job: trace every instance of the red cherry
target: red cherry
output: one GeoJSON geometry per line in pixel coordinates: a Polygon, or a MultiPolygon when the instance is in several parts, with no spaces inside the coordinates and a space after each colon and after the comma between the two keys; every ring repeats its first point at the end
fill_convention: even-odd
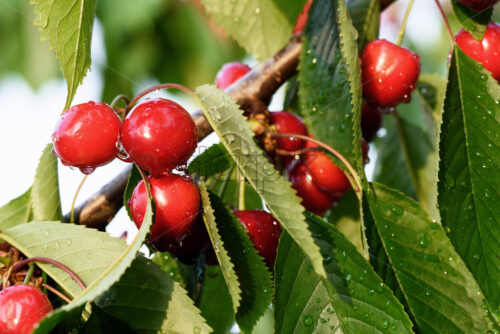
{"type": "Polygon", "coordinates": [[[280,235],[281,235],[281,225],[271,214],[263,210],[235,210],[233,213],[237,216],[248,231],[248,234],[250,239],[261,256],[265,259],[268,266],[273,266],[276,257],[276,253],[280,235]]]}
{"type": "Polygon", "coordinates": [[[462,3],[472,10],[478,12],[483,11],[491,7],[496,4],[499,0],[457,0],[462,3]]]}
{"type": "Polygon", "coordinates": [[[292,183],[292,187],[297,191],[297,195],[302,199],[302,205],[309,211],[320,216],[324,215],[327,209],[331,207],[335,201],[336,198],[318,188],[314,182],[314,179],[311,175],[307,167],[303,162],[300,162],[288,173],[289,179],[292,183]]]}
{"type": "Polygon", "coordinates": [[[121,124],[121,120],[112,108],[105,104],[91,101],[83,104],[76,105],[64,111],[56,125],[55,131],[52,136],[55,152],[64,164],[80,168],[85,173],[92,172],[96,167],[104,165],[112,161],[118,152],[117,144],[119,140],[119,135],[121,124]]]}
{"type": "Polygon", "coordinates": [[[498,81],[500,81],[500,25],[493,22],[490,22],[483,37],[480,42],[473,38],[471,34],[464,30],[459,31],[455,38],[458,45],[468,56],[479,62],[481,62],[486,69],[491,72],[493,77],[498,81]]]}
{"type": "Polygon", "coordinates": [[[232,62],[224,65],[219,71],[216,76],[215,82],[216,86],[220,89],[225,89],[231,85],[242,77],[250,71],[252,71],[250,67],[242,63],[238,62],[232,62]]]}
{"type": "Polygon", "coordinates": [[[121,131],[121,138],[124,148],[134,162],[140,167],[148,171],[155,177],[165,174],[177,166],[186,162],[195,150],[197,145],[197,138],[196,125],[187,111],[177,103],[166,99],[158,98],[147,100],[136,106],[125,119],[121,131]]]}
{"type": "MultiPolygon", "coordinates": [[[[307,135],[307,129],[301,118],[295,114],[284,111],[274,112],[269,113],[270,123],[275,126],[278,133],[289,133],[303,135],[307,135]]],[[[305,143],[303,140],[292,138],[277,138],[277,148],[291,152],[298,150],[304,147],[305,143]]]]}
{"type": "Polygon", "coordinates": [[[381,126],[382,122],[382,114],[378,108],[372,108],[369,104],[365,102],[362,108],[361,115],[361,123],[362,135],[365,140],[369,142],[375,138],[377,133],[381,126]]]}
{"type": "MultiPolygon", "coordinates": [[[[308,151],[305,155],[304,163],[315,185],[323,191],[329,193],[331,196],[338,197],[342,196],[350,187],[350,183],[345,174],[333,161],[328,155],[320,151],[308,151]]],[[[316,148],[319,147],[315,143],[308,142],[305,147],[316,148]]]]}
{"type": "Polygon", "coordinates": [[[311,7],[313,0],[308,0],[308,1],[304,6],[302,11],[297,18],[293,33],[294,34],[302,32],[306,25],[308,19],[310,7],[311,7]]]}
{"type": "Polygon", "coordinates": [[[26,285],[16,285],[5,288],[0,292],[0,332],[3,334],[31,334],[36,324],[50,312],[54,310],[46,295],[40,290],[32,286],[26,285]]]}
{"type": "Polygon", "coordinates": [[[198,258],[202,251],[206,250],[210,243],[210,239],[202,218],[199,214],[197,218],[194,222],[193,225],[186,235],[182,240],[172,242],[167,245],[167,251],[173,255],[182,262],[186,264],[192,264],[198,258]]]}
{"type": "Polygon", "coordinates": [[[367,44],[361,55],[362,69],[363,94],[365,98],[372,106],[382,108],[393,107],[403,101],[407,104],[411,99],[411,94],[415,87],[420,71],[420,59],[418,55],[408,50],[398,46],[385,40],[376,40],[367,44]]]}
{"type": "MultiPolygon", "coordinates": [[[[191,229],[200,211],[200,195],[196,184],[185,177],[175,174],[167,174],[159,178],[147,177],[150,184],[152,193],[156,206],[155,221],[152,228],[149,241],[160,251],[168,251],[171,243],[179,241],[186,237],[191,229]]],[[[144,181],[140,181],[134,190],[128,202],[133,220],[139,229],[144,218],[147,201],[147,193],[144,181]]]]}

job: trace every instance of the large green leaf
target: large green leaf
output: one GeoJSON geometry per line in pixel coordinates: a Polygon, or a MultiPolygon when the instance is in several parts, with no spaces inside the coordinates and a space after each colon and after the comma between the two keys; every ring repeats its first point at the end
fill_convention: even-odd
{"type": "Polygon", "coordinates": [[[212,127],[246,179],[264,201],[273,215],[290,234],[312,261],[315,271],[325,277],[325,273],[322,263],[322,259],[318,246],[314,242],[303,215],[304,210],[290,183],[280,176],[264,155],[262,150],[255,143],[252,132],[247,121],[233,99],[228,95],[212,86],[206,85],[198,88],[196,93],[201,100],[204,113],[212,127]]]}
{"type": "Polygon", "coordinates": [[[466,30],[471,33],[471,34],[476,40],[480,41],[484,35],[493,12],[493,9],[488,9],[479,13],[471,10],[465,4],[461,3],[456,0],[452,0],[452,4],[453,10],[458,21],[462,26],[466,30]]]}
{"type": "Polygon", "coordinates": [[[234,321],[234,315],[231,298],[228,291],[222,272],[218,266],[211,266],[206,269],[201,299],[199,306],[203,316],[207,322],[213,329],[215,333],[228,333],[233,325],[234,321]]]}
{"type": "Polygon", "coordinates": [[[348,2],[348,9],[354,25],[358,32],[358,47],[361,51],[367,43],[378,38],[380,13],[380,0],[352,0],[348,2]]]}
{"type": "MultiPolygon", "coordinates": [[[[241,0],[237,1],[229,0],[202,0],[208,13],[214,18],[217,24],[223,27],[226,32],[234,38],[238,43],[259,60],[266,59],[282,48],[288,41],[292,31],[293,25],[273,0],[241,0]]],[[[299,8],[298,14],[302,8],[299,8]]]]}
{"type": "Polygon", "coordinates": [[[124,322],[138,333],[158,333],[162,332],[177,333],[208,333],[212,331],[200,314],[200,310],[195,307],[192,300],[187,296],[186,291],[156,264],[140,255],[134,261],[119,280],[98,298],[95,302],[104,312],[124,322]]]}
{"type": "Polygon", "coordinates": [[[76,92],[77,88],[82,81],[90,67],[91,62],[90,53],[92,33],[96,4],[96,0],[30,0],[35,6],[35,12],[37,16],[35,24],[40,26],[43,41],[48,39],[50,47],[54,49],[68,86],[68,93],[65,105],[65,109],[69,108],[76,92]]]}
{"type": "Polygon", "coordinates": [[[357,252],[356,247],[347,241],[344,236],[333,227],[312,214],[307,213],[307,219],[314,237],[320,246],[323,253],[327,279],[322,278],[314,273],[310,262],[298,246],[287,234],[283,235],[278,250],[275,278],[276,285],[275,302],[276,333],[343,333],[347,334],[390,333],[412,333],[411,323],[400,304],[362,256],[357,252]]]}
{"type": "Polygon", "coordinates": [[[197,174],[201,176],[206,177],[213,175],[217,173],[223,172],[234,166],[234,162],[228,154],[227,151],[221,143],[213,145],[198,156],[189,164],[188,168],[189,174],[197,174]]]}
{"type": "Polygon", "coordinates": [[[345,1],[336,0],[314,1],[310,11],[310,19],[306,26],[301,57],[301,68],[299,75],[300,88],[299,92],[301,113],[310,133],[314,134],[315,138],[324,142],[339,151],[354,167],[360,176],[364,175],[361,153],[361,132],[360,127],[361,91],[360,64],[356,42],[354,38],[356,33],[353,27],[346,8],[345,1]]]}
{"type": "Polygon", "coordinates": [[[31,197],[34,220],[43,221],[43,220],[52,221],[57,221],[62,220],[62,214],[59,190],[58,171],[58,165],[56,156],[52,152],[52,144],[48,144],[45,148],[40,159],[36,172],[34,181],[31,192],[31,197]]]}
{"type": "Polygon", "coordinates": [[[490,73],[456,47],[451,62],[442,124],[441,129],[438,198],[442,222],[454,246],[478,282],[492,312],[498,317],[500,302],[500,280],[491,278],[500,277],[500,208],[498,204],[500,197],[500,135],[500,87],[495,79],[491,77],[490,73]]]}
{"type": "Polygon", "coordinates": [[[79,275],[88,284],[87,289],[82,292],[78,286],[63,272],[58,269],[48,265],[40,264],[43,270],[74,297],[72,303],[59,308],[44,319],[36,330],[37,334],[50,332],[61,321],[78,315],[75,311],[104,292],[121,277],[123,273],[130,265],[144,241],[152,224],[152,214],[151,205],[148,201],[144,220],[140,230],[132,243],[128,246],[119,240],[97,231],[80,226],[53,222],[40,222],[20,225],[0,233],[0,237],[16,247],[28,257],[39,256],[55,259],[66,265],[79,275]]]}
{"type": "Polygon", "coordinates": [[[392,275],[387,275],[388,269],[394,271],[395,279],[385,282],[395,290],[401,289],[404,300],[408,305],[421,333],[485,333],[488,329],[486,313],[482,308],[483,299],[477,284],[460,257],[453,248],[442,227],[436,222],[414,201],[399,192],[378,184],[372,184],[372,191],[368,195],[369,209],[366,207],[367,226],[376,230],[372,232],[373,238],[368,239],[376,241],[377,237],[382,241],[378,245],[370,244],[370,248],[373,253],[372,263],[379,273],[391,280],[392,275]]]}
{"type": "Polygon", "coordinates": [[[288,19],[291,25],[295,25],[298,16],[302,11],[304,6],[307,2],[307,0],[272,0],[276,5],[288,19]]]}
{"type": "Polygon", "coordinates": [[[0,230],[4,230],[17,225],[28,222],[30,216],[32,207],[31,200],[31,188],[24,193],[11,201],[0,208],[0,230]]]}

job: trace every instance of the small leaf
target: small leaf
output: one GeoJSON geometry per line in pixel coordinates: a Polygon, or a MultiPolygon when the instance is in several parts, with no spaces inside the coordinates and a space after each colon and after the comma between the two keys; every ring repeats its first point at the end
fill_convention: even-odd
{"type": "Polygon", "coordinates": [[[179,333],[208,333],[213,332],[200,315],[200,311],[196,308],[184,289],[178,283],[173,280],[152,261],[142,256],[138,256],[120,279],[95,301],[96,305],[100,307],[103,312],[125,323],[137,333],[158,333],[162,332],[179,333]]]}
{"type": "Polygon", "coordinates": [[[69,108],[78,87],[82,81],[90,67],[91,62],[90,53],[92,33],[96,4],[96,0],[31,0],[31,3],[35,5],[35,13],[38,15],[34,23],[39,26],[42,33],[42,40],[49,40],[50,48],[54,49],[67,83],[68,93],[65,105],[65,109],[69,108]]]}
{"type": "Polygon", "coordinates": [[[32,207],[31,200],[31,188],[24,193],[11,201],[0,208],[0,230],[4,230],[17,225],[28,222],[30,216],[32,207]]]}
{"type": "Polygon", "coordinates": [[[359,50],[362,50],[367,43],[378,38],[380,14],[380,0],[354,0],[348,2],[348,10],[354,26],[358,32],[358,37],[357,41],[359,50]]]}
{"type": "Polygon", "coordinates": [[[477,284],[460,257],[453,248],[439,223],[435,222],[417,203],[399,192],[378,184],[372,184],[373,193],[368,194],[369,209],[365,206],[368,229],[377,229],[371,233],[376,235],[368,240],[375,241],[379,238],[381,242],[376,245],[372,242],[369,246],[373,253],[372,262],[378,272],[391,280],[385,282],[393,289],[402,291],[402,298],[408,305],[421,333],[485,333],[488,329],[486,313],[481,306],[483,301],[477,284]],[[390,274],[393,269],[394,277],[390,274]]]}
{"type": "Polygon", "coordinates": [[[213,145],[198,156],[191,162],[188,168],[188,172],[191,174],[197,174],[203,177],[208,177],[217,173],[223,172],[234,166],[234,162],[228,154],[227,151],[221,143],[213,145]]]}
{"type": "MultiPolygon", "coordinates": [[[[214,18],[217,24],[223,27],[225,31],[258,60],[266,59],[275,53],[285,45],[289,39],[292,31],[293,25],[277,5],[274,1],[264,0],[241,0],[237,1],[227,0],[202,0],[207,12],[214,18]]],[[[303,8],[298,8],[297,16],[303,8]]]]}
{"type": "Polygon", "coordinates": [[[230,257],[235,269],[241,289],[241,301],[236,316],[236,320],[240,328],[245,332],[251,332],[260,317],[264,314],[272,300],[272,289],[271,276],[262,259],[258,254],[253,244],[250,240],[246,229],[234,215],[227,209],[222,201],[215,195],[211,193],[209,195],[211,205],[214,211],[217,227],[224,243],[224,247],[227,251],[230,257]]]}
{"type": "Polygon", "coordinates": [[[213,329],[215,333],[228,333],[233,325],[234,323],[234,314],[232,306],[231,296],[230,296],[222,273],[219,266],[209,266],[206,270],[200,305],[200,308],[202,315],[213,329]]]}
{"type": "Polygon", "coordinates": [[[442,221],[455,248],[477,281],[493,313],[500,317],[500,281],[491,277],[500,277],[500,207],[498,203],[500,199],[500,118],[500,86],[487,70],[456,47],[451,62],[442,124],[441,128],[438,197],[439,207],[442,221]]]}
{"type": "Polygon", "coordinates": [[[62,220],[62,214],[59,189],[57,157],[52,152],[52,144],[48,144],[45,148],[40,159],[36,172],[34,181],[31,192],[31,197],[34,220],[41,221],[45,220],[50,221],[57,221],[62,220]]]}
{"type": "Polygon", "coordinates": [[[348,334],[369,333],[412,333],[410,320],[397,300],[383,283],[363,257],[357,252],[356,247],[347,241],[344,236],[333,227],[312,214],[306,213],[310,228],[324,255],[324,262],[327,273],[326,279],[320,277],[314,273],[310,262],[298,246],[287,234],[283,234],[279,245],[275,276],[276,291],[275,296],[275,333],[344,333],[348,334]]]}
{"type": "Polygon", "coordinates": [[[478,13],[470,9],[465,5],[461,3],[456,0],[452,0],[452,5],[454,13],[462,27],[470,33],[476,40],[480,41],[483,37],[494,10],[491,8],[478,13]]]}
{"type": "Polygon", "coordinates": [[[303,214],[304,210],[295,191],[291,188],[291,184],[287,181],[277,172],[264,155],[261,149],[257,147],[254,138],[247,121],[233,99],[228,95],[212,86],[206,85],[198,88],[196,92],[203,105],[202,109],[209,122],[230,155],[235,161],[239,169],[248,182],[265,202],[271,213],[291,235],[311,259],[316,272],[325,277],[325,273],[319,250],[307,228],[303,214]]]}
{"type": "Polygon", "coordinates": [[[199,186],[203,209],[203,218],[214,250],[216,255],[230,295],[232,300],[233,310],[236,314],[238,308],[240,305],[242,291],[235,271],[235,267],[225,247],[217,225],[214,211],[212,207],[209,194],[203,182],[201,182],[197,185],[199,186]]]}

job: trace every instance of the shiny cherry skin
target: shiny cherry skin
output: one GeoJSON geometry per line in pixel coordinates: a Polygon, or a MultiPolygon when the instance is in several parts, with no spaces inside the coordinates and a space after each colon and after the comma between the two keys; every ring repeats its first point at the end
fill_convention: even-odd
{"type": "MultiPolygon", "coordinates": [[[[292,113],[285,111],[281,111],[277,112],[270,112],[269,117],[270,123],[275,126],[277,133],[289,133],[303,135],[307,135],[307,129],[304,123],[300,117],[292,113]]],[[[291,152],[298,150],[304,147],[305,143],[304,141],[299,139],[293,138],[277,138],[277,148],[283,150],[291,152]]]]}
{"type": "Polygon", "coordinates": [[[197,147],[197,138],[196,125],[187,111],[177,103],[163,98],[156,98],[147,100],[137,105],[129,114],[124,121],[121,131],[121,139],[124,149],[138,166],[146,170],[156,177],[166,174],[178,165],[185,164],[197,147]]]}
{"type": "Polygon", "coordinates": [[[362,70],[363,95],[370,105],[374,107],[384,108],[393,107],[402,102],[408,103],[411,99],[411,93],[415,88],[420,72],[420,59],[418,55],[404,48],[398,46],[386,40],[376,40],[367,44],[361,54],[362,70]]]}
{"type": "Polygon", "coordinates": [[[305,27],[307,23],[310,8],[312,4],[313,0],[308,0],[306,4],[304,6],[302,11],[297,18],[295,26],[292,34],[296,34],[302,32],[305,27]]]}
{"type": "Polygon", "coordinates": [[[382,115],[381,111],[377,108],[372,108],[369,104],[365,102],[362,108],[361,115],[361,122],[362,136],[366,141],[370,142],[376,138],[376,135],[382,124],[382,115]]]}
{"type": "Polygon", "coordinates": [[[167,251],[173,255],[178,259],[185,264],[193,264],[203,251],[207,249],[210,244],[209,236],[202,218],[201,213],[194,222],[193,225],[182,240],[171,242],[166,246],[167,251]]]}
{"type": "MultiPolygon", "coordinates": [[[[171,243],[177,242],[184,239],[189,233],[199,214],[200,208],[200,195],[199,190],[195,183],[183,176],[175,174],[167,174],[159,178],[148,177],[153,197],[156,205],[155,220],[151,232],[149,242],[153,244],[159,251],[168,251],[171,243]]],[[[142,224],[147,204],[147,193],[144,181],[140,181],[134,190],[128,202],[132,218],[135,224],[139,229],[142,224]]]]}
{"type": "Polygon", "coordinates": [[[250,67],[242,63],[238,62],[232,62],[224,65],[219,71],[216,76],[215,82],[216,86],[220,89],[225,89],[230,86],[235,82],[248,73],[252,69],[250,67]]]}
{"type": "Polygon", "coordinates": [[[499,0],[457,0],[462,3],[469,8],[474,11],[479,12],[483,11],[495,5],[499,0]]]}
{"type": "Polygon", "coordinates": [[[56,125],[52,138],[54,146],[54,151],[64,164],[79,168],[85,173],[92,172],[95,168],[106,164],[113,160],[117,154],[121,121],[115,111],[107,105],[102,103],[90,101],[82,104],[76,105],[64,111],[56,125]]]}
{"type": "Polygon", "coordinates": [[[306,164],[303,162],[299,162],[289,170],[288,177],[292,184],[292,187],[297,191],[297,195],[302,199],[302,204],[306,210],[322,217],[328,209],[333,205],[336,200],[336,198],[328,193],[323,191],[315,184],[314,179],[311,175],[306,164]]]}
{"type": "Polygon", "coordinates": [[[26,285],[15,285],[6,288],[0,291],[0,333],[5,334],[31,334],[34,328],[47,314],[53,310],[52,306],[46,295],[40,290],[32,286],[26,285]]]}
{"type": "Polygon", "coordinates": [[[483,64],[484,68],[491,72],[493,77],[498,81],[500,81],[500,25],[494,22],[490,22],[481,41],[474,39],[470,33],[464,30],[459,31],[455,38],[458,45],[468,56],[483,64]]]}
{"type": "Polygon", "coordinates": [[[250,239],[259,253],[265,260],[268,266],[272,267],[275,261],[278,244],[281,233],[281,225],[271,214],[263,210],[235,210],[233,213],[238,217],[240,221],[247,230],[250,239]]]}

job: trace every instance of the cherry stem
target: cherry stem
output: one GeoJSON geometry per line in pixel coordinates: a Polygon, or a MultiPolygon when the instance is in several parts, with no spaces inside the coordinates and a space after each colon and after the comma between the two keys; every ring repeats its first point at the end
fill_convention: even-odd
{"type": "Polygon", "coordinates": [[[16,264],[12,269],[12,273],[16,272],[24,266],[33,262],[40,262],[50,264],[64,271],[84,290],[86,289],[85,283],[79,278],[77,274],[72,271],[72,270],[63,264],[55,260],[49,258],[39,257],[33,257],[21,261],[16,264]]]}
{"type": "Polygon", "coordinates": [[[127,114],[140,99],[150,93],[161,89],[177,89],[185,92],[191,96],[196,100],[198,101],[198,98],[194,92],[190,89],[182,85],[174,83],[163,83],[165,84],[161,84],[155,85],[141,92],[134,97],[128,104],[125,110],[125,117],[127,114]]]}
{"type": "Polygon", "coordinates": [[[245,177],[242,175],[240,175],[239,186],[238,205],[238,209],[241,210],[245,210],[245,177]]]}
{"type": "Polygon", "coordinates": [[[120,94],[115,97],[111,103],[110,106],[112,109],[115,109],[116,105],[121,101],[128,105],[130,103],[130,99],[125,95],[124,94],[120,94]]]}
{"type": "MultiPolygon", "coordinates": [[[[414,1],[415,0],[410,0],[405,13],[402,24],[399,31],[398,38],[396,45],[400,46],[401,45],[404,38],[406,28],[409,17],[414,1]]],[[[435,0],[437,1],[439,0],[435,0]]]]}
{"type": "Polygon", "coordinates": [[[311,142],[321,147],[329,152],[339,159],[346,167],[349,173],[343,172],[349,180],[355,191],[359,193],[362,188],[361,182],[359,176],[355,170],[345,157],[336,150],[330,146],[316,139],[303,135],[294,134],[290,133],[272,133],[270,137],[289,138],[294,138],[303,140],[311,142]]]}
{"type": "Polygon", "coordinates": [[[58,290],[51,286],[45,283],[42,283],[42,287],[50,291],[56,295],[60,298],[67,302],[68,304],[71,303],[71,300],[65,295],[58,290]]]}
{"type": "Polygon", "coordinates": [[[435,2],[439,10],[444,22],[448,33],[450,37],[452,43],[454,43],[455,38],[451,28],[448,20],[445,13],[443,8],[439,0],[435,0],[435,2]]]}
{"type": "Polygon", "coordinates": [[[287,156],[291,156],[302,155],[308,152],[314,151],[318,151],[318,149],[316,148],[306,148],[302,149],[294,151],[289,151],[281,149],[275,149],[275,151],[278,155],[287,156]]]}
{"type": "Polygon", "coordinates": [[[217,195],[221,198],[223,197],[228,184],[230,178],[233,172],[234,168],[235,167],[231,167],[231,168],[228,172],[228,173],[224,179],[222,184],[219,190],[217,195]]]}
{"type": "Polygon", "coordinates": [[[34,270],[34,265],[31,263],[30,262],[28,271],[23,282],[24,285],[28,284],[33,274],[34,270]]]}
{"type": "Polygon", "coordinates": [[[75,223],[74,218],[75,206],[77,198],[78,195],[82,187],[88,176],[89,175],[85,175],[79,185],[75,193],[72,203],[70,213],[70,223],[74,224],[75,223]]]}

